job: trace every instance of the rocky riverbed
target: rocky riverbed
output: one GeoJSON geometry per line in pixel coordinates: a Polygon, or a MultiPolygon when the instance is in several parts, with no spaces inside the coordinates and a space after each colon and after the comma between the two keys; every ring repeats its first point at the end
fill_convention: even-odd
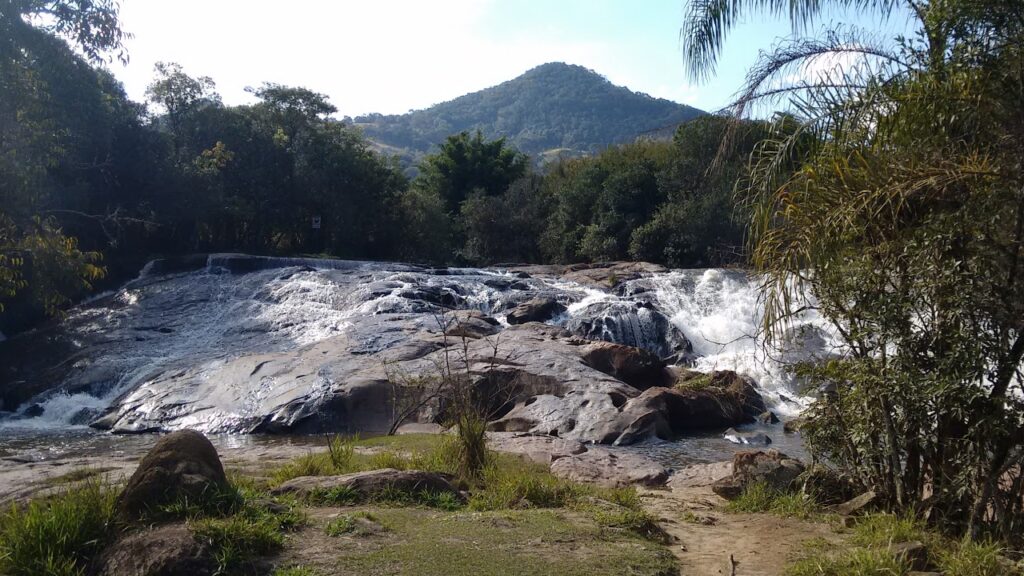
{"type": "MultiPolygon", "coordinates": [[[[768,407],[785,416],[799,411],[802,401],[777,359],[764,358],[749,339],[759,318],[753,282],[740,271],[670,271],[644,263],[625,263],[588,267],[512,267],[497,269],[427,269],[410,265],[216,255],[150,263],[137,280],[73,309],[66,319],[0,343],[0,426],[7,430],[87,426],[122,434],[192,428],[209,433],[303,433],[329,431],[371,434],[386,431],[394,418],[395,374],[425,375],[460,351],[467,371],[479,382],[499,383],[510,390],[502,405],[495,407],[495,430],[549,434],[588,443],[629,444],[654,437],[670,438],[695,429],[724,427],[751,421],[768,407]],[[700,387],[678,385],[701,377],[700,387]]],[[[827,353],[827,333],[810,317],[795,331],[790,353],[801,356],[827,353]]],[[[424,409],[414,419],[428,422],[442,416],[437,409],[424,409]]]]}

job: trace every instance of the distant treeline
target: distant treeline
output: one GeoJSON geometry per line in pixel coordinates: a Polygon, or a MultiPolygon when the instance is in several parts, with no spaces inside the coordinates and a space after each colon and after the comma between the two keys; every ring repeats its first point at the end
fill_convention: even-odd
{"type": "Polygon", "coordinates": [[[323,254],[341,258],[404,260],[434,263],[559,262],[640,259],[681,267],[719,266],[740,260],[745,215],[733,198],[733,185],[767,126],[752,123],[737,134],[729,156],[714,170],[709,170],[728,121],[707,115],[680,126],[673,142],[642,142],[610,148],[591,157],[556,162],[538,174],[529,159],[503,142],[468,133],[453,134],[419,165],[419,176],[410,182],[394,159],[375,154],[357,127],[331,119],[336,110],[324,96],[305,89],[269,84],[253,89],[255,105],[224,106],[211,79],[190,77],[176,64],[159,64],[146,103],[131,102],[113,76],[73,53],[61,39],[26,25],[12,32],[17,49],[5,44],[0,60],[0,303],[7,304],[0,323],[8,332],[25,326],[45,312],[53,314],[88,291],[123,280],[153,256],[196,252],[237,251],[264,254],[323,254]]]}

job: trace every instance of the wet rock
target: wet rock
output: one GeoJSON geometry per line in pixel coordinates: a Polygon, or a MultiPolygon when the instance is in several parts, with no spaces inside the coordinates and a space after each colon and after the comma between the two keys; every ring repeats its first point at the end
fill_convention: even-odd
{"type": "Polygon", "coordinates": [[[100,576],[178,576],[186,574],[213,574],[216,568],[212,553],[208,546],[194,538],[190,530],[183,524],[170,524],[133,532],[128,532],[106,549],[98,560],[96,573],[100,576]]]}
{"type": "Polygon", "coordinates": [[[658,463],[637,454],[623,451],[613,451],[597,447],[591,447],[584,453],[558,459],[551,464],[551,472],[556,476],[574,481],[590,483],[607,487],[623,486],[637,484],[647,486],[663,486],[668,478],[668,471],[658,463]]]}
{"type": "Polygon", "coordinates": [[[769,445],[773,442],[768,435],[760,432],[742,432],[738,431],[733,428],[729,428],[723,435],[723,438],[735,444],[750,445],[760,445],[762,446],[769,445]]]}
{"type": "Polygon", "coordinates": [[[156,507],[185,499],[196,500],[210,493],[230,488],[216,450],[206,437],[192,430],[181,430],[163,437],[145,456],[119,496],[116,505],[117,515],[127,520],[138,519],[156,507]]]}
{"type": "Polygon", "coordinates": [[[795,433],[799,432],[802,427],[806,422],[806,418],[798,417],[785,421],[783,425],[783,429],[785,433],[795,433]]]}
{"type": "Polygon", "coordinates": [[[319,491],[347,488],[360,497],[368,499],[394,491],[406,493],[449,493],[460,500],[464,500],[463,495],[452,485],[450,477],[439,473],[411,470],[381,469],[336,476],[307,476],[294,478],[271,490],[274,495],[293,494],[304,496],[319,491]]]}
{"type": "Polygon", "coordinates": [[[591,367],[626,383],[640,390],[644,390],[653,386],[663,385],[672,377],[664,371],[664,364],[655,354],[639,348],[604,342],[589,345],[583,353],[581,357],[584,363],[591,367]]]}
{"type": "Polygon", "coordinates": [[[543,322],[548,320],[560,313],[565,311],[565,306],[560,303],[555,299],[550,297],[538,297],[530,300],[517,306],[507,314],[506,321],[510,324],[515,325],[530,322],[543,322]]]}
{"type": "Polygon", "coordinates": [[[774,424],[779,423],[779,419],[774,412],[769,410],[762,413],[756,419],[758,423],[765,424],[774,424]]]}
{"type": "Polygon", "coordinates": [[[566,325],[567,330],[576,335],[592,340],[600,340],[648,350],[663,359],[669,359],[674,362],[688,359],[692,353],[692,345],[680,331],[675,327],[667,316],[649,306],[634,302],[620,301],[605,301],[592,304],[576,312],[566,325]]]}
{"type": "Polygon", "coordinates": [[[837,514],[845,516],[851,515],[856,513],[871,505],[877,497],[875,491],[868,491],[854,498],[835,506],[834,510],[837,514]]]}

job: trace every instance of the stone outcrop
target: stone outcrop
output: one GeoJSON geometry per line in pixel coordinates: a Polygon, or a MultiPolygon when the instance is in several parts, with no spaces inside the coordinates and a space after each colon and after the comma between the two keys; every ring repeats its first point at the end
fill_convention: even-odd
{"type": "Polygon", "coordinates": [[[565,306],[552,297],[537,297],[518,305],[507,314],[506,321],[512,325],[523,324],[529,322],[543,322],[566,310],[565,306]]]}
{"type": "Polygon", "coordinates": [[[132,520],[140,518],[156,507],[185,499],[198,500],[211,493],[230,488],[216,450],[206,437],[192,430],[181,430],[172,433],[161,439],[145,456],[119,496],[116,505],[117,514],[123,519],[132,520]]]}
{"type": "Polygon", "coordinates": [[[139,531],[128,532],[106,549],[98,559],[95,573],[101,576],[178,576],[192,574],[197,575],[214,573],[217,567],[209,546],[193,537],[191,531],[183,524],[169,524],[139,531]]]}
{"type": "Polygon", "coordinates": [[[427,493],[431,494],[448,493],[461,500],[465,499],[451,482],[450,478],[440,473],[412,470],[381,469],[336,476],[307,476],[295,478],[280,485],[272,490],[274,495],[293,494],[303,496],[319,491],[346,488],[362,498],[371,499],[395,491],[406,493],[427,493]]]}
{"type": "Polygon", "coordinates": [[[593,447],[580,454],[557,459],[549,466],[553,475],[573,481],[584,482],[609,487],[632,485],[657,486],[664,485],[669,477],[668,470],[661,465],[649,459],[634,453],[622,451],[613,451],[605,448],[593,447]]]}
{"type": "Polygon", "coordinates": [[[671,373],[666,372],[664,363],[654,354],[644,349],[606,342],[588,344],[581,357],[584,363],[591,367],[626,383],[639,390],[644,390],[651,387],[663,385],[672,379],[671,373]]]}
{"type": "Polygon", "coordinates": [[[756,484],[763,484],[775,491],[787,491],[792,488],[796,479],[804,472],[805,468],[801,462],[773,449],[765,451],[751,451],[737,452],[733,459],[732,474],[712,484],[712,490],[722,498],[733,499],[741,495],[747,487],[756,484]]]}

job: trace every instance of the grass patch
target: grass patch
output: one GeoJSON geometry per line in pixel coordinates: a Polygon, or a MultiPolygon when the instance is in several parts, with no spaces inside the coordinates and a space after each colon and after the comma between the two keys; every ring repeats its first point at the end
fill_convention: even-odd
{"type": "Polygon", "coordinates": [[[257,557],[279,551],[284,545],[284,535],[304,524],[307,520],[294,499],[283,499],[271,500],[263,493],[244,486],[234,489],[235,497],[232,507],[198,509],[198,513],[189,517],[188,526],[195,537],[208,543],[213,550],[218,567],[218,574],[231,574],[244,571],[253,565],[257,557]]]}
{"type": "Polygon", "coordinates": [[[786,576],[902,576],[910,570],[906,565],[898,560],[890,553],[882,549],[856,548],[837,554],[820,553],[798,561],[787,569],[786,576]]]}
{"type": "Polygon", "coordinates": [[[441,513],[420,508],[393,508],[373,511],[392,530],[387,537],[338,547],[338,557],[330,562],[339,572],[379,576],[397,574],[415,574],[421,576],[501,576],[514,573],[518,576],[618,576],[626,574],[637,576],[665,576],[677,574],[675,558],[663,547],[625,532],[609,533],[586,515],[564,510],[537,509],[504,511],[441,513]]]}
{"type": "Polygon", "coordinates": [[[740,496],[728,503],[727,510],[736,513],[768,513],[786,517],[792,517],[804,519],[810,518],[819,513],[818,507],[812,498],[804,494],[779,492],[762,483],[749,485],[740,496]]]}
{"type": "Polygon", "coordinates": [[[694,375],[684,380],[677,381],[673,388],[678,390],[689,391],[700,391],[708,389],[712,383],[712,378],[710,374],[700,374],[698,375],[694,375]]]}
{"type": "Polygon", "coordinates": [[[351,514],[344,514],[329,522],[325,527],[325,531],[329,536],[336,537],[345,535],[360,536],[366,536],[371,535],[375,532],[367,528],[364,522],[359,521],[364,519],[379,525],[377,517],[370,513],[365,511],[361,511],[351,514]]]}
{"type": "Polygon", "coordinates": [[[90,480],[85,485],[74,487],[46,499],[35,500],[21,508],[13,506],[0,516],[0,573],[12,576],[78,576],[84,574],[90,561],[108,542],[111,536],[109,528],[112,521],[117,492],[95,480],[90,480]]]}
{"type": "Polygon", "coordinates": [[[936,562],[938,569],[946,576],[1002,576],[1021,573],[1010,568],[1004,564],[1005,560],[1000,557],[1003,550],[998,544],[991,542],[973,542],[969,540],[963,540],[954,544],[944,547],[938,551],[936,562]]]}
{"type": "Polygon", "coordinates": [[[871,547],[885,547],[895,543],[914,541],[919,541],[925,544],[934,544],[936,539],[934,535],[929,534],[923,525],[918,521],[910,517],[879,513],[867,515],[859,518],[854,528],[853,543],[860,546],[871,547]]]}

